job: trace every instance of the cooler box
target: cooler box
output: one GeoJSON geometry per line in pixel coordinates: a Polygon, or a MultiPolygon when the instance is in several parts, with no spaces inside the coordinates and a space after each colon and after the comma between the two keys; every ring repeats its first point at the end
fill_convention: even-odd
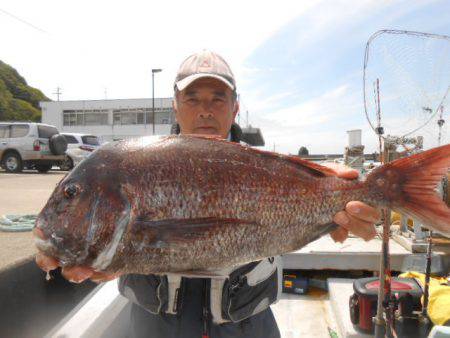
{"type": "MultiPolygon", "coordinates": [[[[356,279],[353,284],[354,294],[349,298],[350,317],[353,324],[360,330],[366,332],[373,332],[373,317],[376,317],[378,291],[380,283],[378,277],[356,279]]],[[[391,281],[391,286],[392,294],[397,300],[397,308],[402,316],[411,316],[414,311],[421,311],[421,305],[420,299],[422,295],[422,289],[415,279],[411,278],[398,278],[394,277],[391,281]]]]}
{"type": "Polygon", "coordinates": [[[302,295],[307,293],[309,288],[309,281],[307,277],[303,277],[299,271],[294,271],[284,270],[283,272],[282,291],[285,293],[289,293],[298,294],[302,295]]]}

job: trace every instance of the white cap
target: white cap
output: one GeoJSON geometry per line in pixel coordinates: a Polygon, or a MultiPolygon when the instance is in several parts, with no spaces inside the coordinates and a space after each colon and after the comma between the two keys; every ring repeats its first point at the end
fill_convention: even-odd
{"type": "Polygon", "coordinates": [[[187,87],[193,82],[201,78],[209,77],[210,78],[215,78],[226,84],[231,90],[235,91],[236,89],[234,76],[227,62],[219,55],[213,52],[206,50],[192,55],[183,61],[179,69],[176,77],[174,86],[180,91],[184,90],[187,87]]]}

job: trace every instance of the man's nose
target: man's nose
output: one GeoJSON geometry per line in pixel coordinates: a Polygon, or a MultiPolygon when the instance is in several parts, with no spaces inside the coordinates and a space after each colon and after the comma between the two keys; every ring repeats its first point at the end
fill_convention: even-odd
{"type": "Polygon", "coordinates": [[[200,107],[199,112],[199,114],[198,114],[200,118],[208,119],[213,117],[213,114],[211,110],[210,104],[206,102],[203,102],[200,107]]]}

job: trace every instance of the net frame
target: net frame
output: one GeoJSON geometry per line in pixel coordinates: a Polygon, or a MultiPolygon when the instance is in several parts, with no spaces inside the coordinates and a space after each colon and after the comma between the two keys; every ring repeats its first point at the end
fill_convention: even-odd
{"type": "MultiPolygon", "coordinates": [[[[374,124],[369,115],[367,89],[367,69],[370,59],[370,48],[373,41],[384,34],[406,35],[419,37],[422,38],[428,38],[444,40],[450,44],[450,36],[445,35],[406,30],[384,29],[376,32],[370,36],[366,44],[364,59],[363,76],[363,95],[365,115],[370,126],[379,137],[386,139],[386,137],[379,133],[377,130],[381,122],[381,117],[377,114],[377,125],[374,124]]],[[[438,107],[433,107],[433,111],[428,118],[422,124],[400,136],[401,139],[415,133],[419,130],[428,125],[436,117],[439,112],[440,108],[450,94],[450,82],[447,88],[447,90],[437,106],[438,107]]],[[[375,105],[374,103],[375,110],[379,110],[379,100],[378,102],[374,96],[375,105]]],[[[379,93],[374,93],[375,97],[379,93]]]]}

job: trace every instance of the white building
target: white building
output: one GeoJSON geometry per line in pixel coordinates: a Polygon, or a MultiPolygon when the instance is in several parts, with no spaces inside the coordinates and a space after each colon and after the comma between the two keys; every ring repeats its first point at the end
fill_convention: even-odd
{"type": "Polygon", "coordinates": [[[102,141],[108,141],[128,138],[134,136],[155,135],[165,135],[170,134],[171,125],[174,121],[174,115],[172,107],[172,98],[155,98],[154,103],[154,117],[152,107],[152,99],[144,99],[88,100],[70,101],[40,102],[42,113],[42,122],[48,124],[56,126],[60,132],[86,133],[96,135],[100,137],[102,141]]]}

